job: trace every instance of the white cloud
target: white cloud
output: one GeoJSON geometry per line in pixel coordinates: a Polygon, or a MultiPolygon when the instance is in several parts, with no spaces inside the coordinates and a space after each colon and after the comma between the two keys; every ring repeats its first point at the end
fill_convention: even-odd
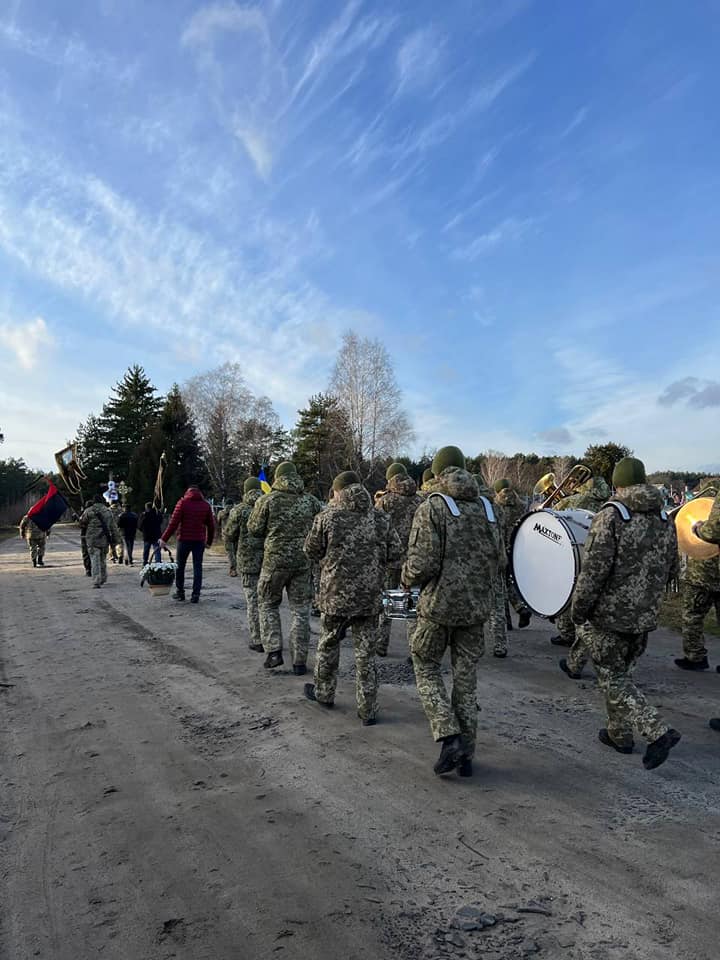
{"type": "Polygon", "coordinates": [[[530,219],[519,220],[511,217],[507,218],[490,230],[481,234],[469,243],[456,249],[452,254],[455,259],[465,261],[473,261],[488,253],[497,247],[505,243],[518,241],[525,235],[532,226],[534,221],[530,219]]]}
{"type": "Polygon", "coordinates": [[[424,87],[435,78],[443,60],[445,39],[437,30],[431,27],[426,27],[413,32],[401,44],[396,57],[397,93],[408,91],[424,87]]]}
{"type": "Polygon", "coordinates": [[[33,369],[40,359],[41,352],[51,347],[54,343],[54,339],[43,317],[37,317],[25,323],[12,323],[8,322],[0,323],[0,344],[14,355],[17,361],[23,369],[28,371],[33,369]]]}

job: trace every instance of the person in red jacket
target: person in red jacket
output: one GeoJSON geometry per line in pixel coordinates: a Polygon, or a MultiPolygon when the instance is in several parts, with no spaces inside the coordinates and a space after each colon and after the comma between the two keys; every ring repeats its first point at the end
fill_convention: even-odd
{"type": "Polygon", "coordinates": [[[198,603],[202,584],[202,566],[204,550],[212,545],[215,529],[215,524],[211,506],[197,486],[190,486],[182,498],[177,502],[168,525],[159,541],[161,549],[166,547],[166,542],[177,530],[177,552],[176,591],[172,598],[181,601],[185,601],[185,569],[188,557],[192,553],[193,565],[193,582],[191,603],[198,603]]]}

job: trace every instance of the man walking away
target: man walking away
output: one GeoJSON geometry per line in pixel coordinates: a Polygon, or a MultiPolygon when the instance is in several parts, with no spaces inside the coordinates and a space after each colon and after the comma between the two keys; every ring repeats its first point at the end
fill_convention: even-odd
{"type": "Polygon", "coordinates": [[[649,742],[642,762],[647,770],[661,765],[682,736],[668,726],[634,683],[632,675],[636,662],[646,649],[648,634],[657,628],[657,613],[666,585],[676,575],[679,562],[675,527],[664,512],[661,494],[654,486],[647,484],[644,463],[628,456],[616,463],[612,480],[617,494],[594,516],[584,548],[582,568],[573,594],[572,618],[582,635],[593,662],[599,686],[605,696],[607,713],[607,727],[600,730],[598,736],[601,742],[623,754],[632,753],[634,727],[649,742]]]}
{"type": "Polygon", "coordinates": [[[465,457],[456,446],[441,448],[431,465],[436,479],[433,490],[416,512],[410,535],[408,554],[401,575],[403,585],[421,587],[417,624],[411,643],[418,692],[435,740],[442,743],[440,755],[434,766],[436,775],[448,774],[458,767],[461,776],[471,776],[477,724],[477,664],[484,651],[484,624],[490,613],[493,601],[493,585],[506,560],[502,534],[489,501],[480,497],[476,482],[465,469],[465,457]],[[442,677],[442,661],[446,648],[450,649],[453,682],[452,701],[448,696],[442,677]]]}
{"type": "Polygon", "coordinates": [[[370,496],[355,473],[348,471],[337,476],[333,484],[334,498],[328,508],[317,514],[304,545],[305,554],[320,567],[319,605],[321,612],[321,632],[316,655],[314,684],[305,684],[305,696],[328,708],[334,705],[340,654],[340,640],[345,630],[351,626],[356,662],[356,695],[358,714],[364,726],[375,725],[377,710],[377,675],[375,663],[375,651],[383,581],[387,566],[397,563],[402,555],[401,542],[387,514],[374,509],[370,496]]]}
{"type": "MultiPolygon", "coordinates": [[[[720,492],[718,492],[708,518],[707,521],[696,523],[693,528],[693,532],[701,539],[709,543],[720,545],[720,492]]],[[[710,719],[709,723],[712,729],[720,732],[720,717],[710,719]]],[[[716,669],[720,674],[720,665],[716,669]]]]}
{"type": "Polygon", "coordinates": [[[247,528],[247,523],[256,503],[263,495],[260,481],[253,476],[244,481],[244,495],[242,501],[232,509],[225,525],[224,536],[226,544],[232,542],[236,543],[236,569],[239,568],[246,603],[249,638],[249,649],[254,652],[263,652],[257,590],[258,583],[263,560],[264,540],[251,535],[247,528]]]}
{"type": "Polygon", "coordinates": [[[27,541],[31,557],[33,567],[44,567],[44,556],[47,537],[47,533],[35,524],[31,517],[26,514],[22,519],[19,528],[20,536],[27,541]]]}
{"type": "Polygon", "coordinates": [[[122,534],[125,545],[125,565],[133,565],[133,552],[138,523],[138,515],[127,507],[118,519],[117,524],[122,534]]]}
{"type": "Polygon", "coordinates": [[[112,512],[105,504],[103,498],[100,494],[96,494],[92,503],[82,514],[80,520],[81,530],[84,526],[87,546],[90,555],[91,567],[91,573],[94,588],[99,589],[107,580],[107,560],[108,550],[120,544],[121,537],[112,512]]]}
{"type": "Polygon", "coordinates": [[[176,590],[172,598],[179,601],[185,601],[185,569],[188,558],[192,553],[193,567],[193,580],[191,603],[198,603],[202,585],[202,569],[204,550],[212,545],[215,529],[215,524],[210,503],[205,499],[197,486],[191,485],[175,506],[170,522],[159,541],[161,548],[165,548],[170,537],[177,531],[176,570],[176,590]]]}
{"type": "Polygon", "coordinates": [[[151,502],[147,502],[138,522],[138,528],[143,534],[143,567],[148,563],[151,550],[153,551],[153,562],[161,562],[161,551],[159,542],[162,528],[162,516],[154,507],[151,502]]]}
{"type": "Polygon", "coordinates": [[[312,525],[314,516],[323,509],[323,504],[312,495],[304,492],[304,485],[292,462],[284,462],[277,467],[272,491],[258,500],[247,523],[248,533],[264,541],[263,563],[258,586],[258,595],[261,622],[262,644],[267,655],[264,666],[273,669],[283,664],[282,648],[283,640],[279,608],[282,601],[283,592],[287,592],[291,616],[290,647],[293,663],[293,672],[297,675],[305,675],[309,642],[310,586],[310,565],[303,551],[304,541],[312,525]]]}

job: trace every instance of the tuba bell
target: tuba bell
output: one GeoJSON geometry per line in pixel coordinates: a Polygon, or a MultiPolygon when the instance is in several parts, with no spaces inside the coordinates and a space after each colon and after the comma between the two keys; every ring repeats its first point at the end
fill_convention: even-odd
{"type": "Polygon", "coordinates": [[[692,530],[695,522],[707,520],[720,487],[718,484],[711,484],[702,489],[699,494],[674,512],[674,520],[677,533],[679,552],[692,559],[701,560],[709,559],[720,556],[720,546],[708,543],[695,535],[692,530]]]}

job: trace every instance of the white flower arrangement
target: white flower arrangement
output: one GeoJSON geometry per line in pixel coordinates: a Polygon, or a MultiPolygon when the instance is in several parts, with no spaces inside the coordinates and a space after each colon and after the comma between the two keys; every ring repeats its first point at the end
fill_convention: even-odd
{"type": "Polygon", "coordinates": [[[146,581],[150,585],[169,585],[173,583],[177,568],[177,564],[173,562],[152,562],[145,565],[140,572],[140,584],[142,587],[146,581]]]}

